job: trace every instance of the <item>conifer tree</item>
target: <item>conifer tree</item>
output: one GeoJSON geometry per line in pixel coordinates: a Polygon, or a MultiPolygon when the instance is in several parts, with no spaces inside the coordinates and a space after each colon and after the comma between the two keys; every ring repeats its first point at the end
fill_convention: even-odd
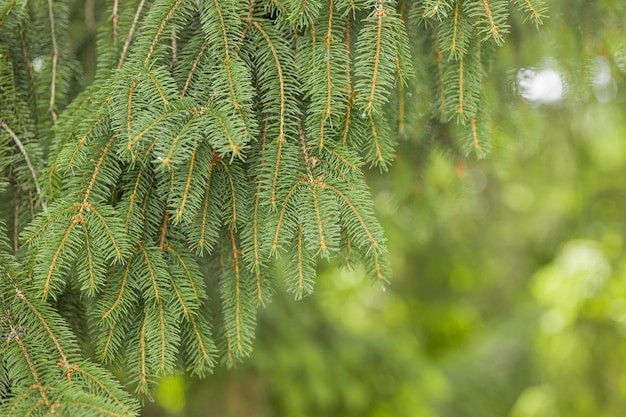
{"type": "Polygon", "coordinates": [[[433,125],[452,132],[466,152],[484,156],[489,148],[489,116],[485,109],[482,85],[496,47],[505,41],[511,9],[540,26],[546,11],[542,0],[307,0],[108,0],[105,4],[67,0],[0,0],[0,172],[2,181],[0,271],[1,326],[3,336],[0,414],[9,416],[46,415],[124,416],[137,414],[137,398],[150,397],[158,377],[180,370],[203,377],[220,361],[231,367],[251,352],[257,308],[270,301],[277,276],[283,276],[286,289],[298,299],[313,292],[317,261],[338,259],[349,268],[361,262],[373,282],[383,285],[390,277],[384,234],[376,219],[364,175],[366,168],[385,170],[393,162],[395,138],[406,134],[407,109],[415,107],[413,96],[425,100],[433,125]],[[85,14],[85,24],[74,25],[76,14],[85,14]]]}

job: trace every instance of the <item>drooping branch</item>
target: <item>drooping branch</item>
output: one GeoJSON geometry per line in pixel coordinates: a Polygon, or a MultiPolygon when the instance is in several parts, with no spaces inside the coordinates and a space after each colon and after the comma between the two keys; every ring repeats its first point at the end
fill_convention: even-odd
{"type": "Polygon", "coordinates": [[[40,187],[36,171],[34,166],[23,143],[11,128],[4,121],[0,121],[0,126],[9,134],[16,145],[20,151],[27,165],[33,179],[36,191],[40,199],[41,205],[45,212],[47,208],[45,201],[42,191],[40,187]]]}
{"type": "Polygon", "coordinates": [[[52,45],[53,50],[52,59],[51,82],[51,88],[49,106],[49,111],[52,115],[53,121],[56,125],[57,119],[57,115],[55,107],[57,76],[57,67],[59,55],[59,49],[57,43],[56,36],[55,19],[53,5],[53,0],[48,0],[48,8],[52,45]]]}

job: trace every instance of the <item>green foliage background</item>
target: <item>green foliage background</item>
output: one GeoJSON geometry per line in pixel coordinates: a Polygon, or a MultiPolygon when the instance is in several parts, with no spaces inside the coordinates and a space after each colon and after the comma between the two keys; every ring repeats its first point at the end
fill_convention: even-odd
{"type": "Polygon", "coordinates": [[[157,394],[158,404],[145,411],[145,416],[400,416],[619,417],[626,407],[626,222],[624,217],[626,165],[626,86],[624,8],[617,2],[606,2],[592,15],[582,2],[551,2],[550,17],[538,34],[527,28],[513,31],[497,59],[495,73],[488,83],[493,99],[490,106],[494,119],[494,149],[486,160],[466,160],[439,145],[442,139],[423,130],[423,120],[416,111],[409,118],[414,133],[399,143],[398,157],[387,176],[369,173],[378,214],[388,236],[393,279],[385,292],[366,283],[359,272],[349,273],[325,267],[313,295],[297,303],[281,293],[261,314],[253,356],[234,371],[219,370],[204,383],[177,377],[167,380],[157,394]],[[557,68],[567,83],[565,100],[552,105],[534,105],[514,93],[515,77],[518,68],[557,68]],[[596,98],[591,80],[596,56],[606,57],[618,92],[613,100],[605,104],[596,98]]]}

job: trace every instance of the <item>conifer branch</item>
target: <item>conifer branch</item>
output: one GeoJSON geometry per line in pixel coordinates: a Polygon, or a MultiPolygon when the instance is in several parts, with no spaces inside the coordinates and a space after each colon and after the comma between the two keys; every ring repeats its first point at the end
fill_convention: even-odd
{"type": "Polygon", "coordinates": [[[117,327],[118,321],[114,320],[110,327],[108,336],[105,342],[102,353],[101,358],[104,361],[108,356],[108,349],[113,339],[113,336],[116,325],[117,327]]]}
{"type": "Polygon", "coordinates": [[[199,64],[201,59],[209,45],[208,41],[202,45],[201,49],[197,53],[187,77],[183,88],[181,92],[181,98],[185,96],[189,87],[194,74],[195,74],[196,69],[199,64]]]}
{"type": "MultiPolygon", "coordinates": [[[[49,401],[46,392],[46,388],[42,384],[38,373],[32,359],[20,337],[21,336],[16,336],[11,340],[15,340],[19,347],[21,351],[23,356],[27,363],[34,381],[33,388],[37,388],[39,392],[44,405],[47,406],[49,405],[49,401]]],[[[39,401],[36,406],[40,405],[39,401]]]]}
{"type": "Polygon", "coordinates": [[[541,22],[541,16],[533,5],[530,0],[524,0],[527,6],[531,11],[532,14],[534,18],[537,22],[541,22]]]}
{"type": "Polygon", "coordinates": [[[375,263],[376,275],[379,281],[383,281],[383,277],[382,268],[378,256],[378,250],[379,244],[374,237],[371,232],[360,213],[354,205],[347,196],[335,187],[329,184],[324,184],[323,186],[329,189],[341,198],[354,214],[355,215],[363,230],[366,234],[370,242],[372,250],[371,252],[374,258],[375,263]]]}
{"type": "Polygon", "coordinates": [[[95,214],[98,219],[104,228],[105,232],[111,243],[116,254],[116,260],[123,260],[122,249],[120,245],[119,245],[114,236],[113,232],[110,227],[103,215],[91,204],[81,206],[81,210],[84,208],[89,211],[95,214]]]}
{"type": "Polygon", "coordinates": [[[113,43],[117,45],[118,31],[118,19],[119,21],[118,13],[118,6],[119,0],[114,0],[112,12],[113,37],[113,43]]]}
{"type": "MultiPolygon", "coordinates": [[[[314,22],[311,22],[309,29],[310,41],[312,55],[317,55],[317,46],[316,31],[316,27],[314,22]]],[[[317,72],[317,60],[312,60],[311,64],[312,68],[311,67],[312,72],[317,72]]],[[[296,42],[297,40],[297,33],[295,30],[294,37],[296,37],[296,42]]]]}
{"type": "MultiPolygon", "coordinates": [[[[223,133],[226,138],[232,153],[233,158],[240,155],[241,149],[241,144],[235,144],[235,141],[225,123],[224,118],[210,108],[209,107],[208,112],[215,117],[215,119],[218,123],[223,133]]],[[[240,109],[237,103],[237,110],[239,114],[241,119],[244,123],[244,129],[248,130],[245,126],[245,121],[242,114],[240,109]]]]}
{"type": "Polygon", "coordinates": [[[258,180],[259,184],[255,193],[255,196],[253,210],[253,245],[254,259],[253,268],[255,275],[257,286],[257,299],[258,303],[263,304],[262,283],[259,238],[259,224],[258,220],[260,196],[260,180],[258,180]]]}
{"type": "Polygon", "coordinates": [[[262,27],[256,20],[252,20],[251,23],[262,35],[269,47],[273,56],[278,74],[280,97],[279,135],[277,139],[278,143],[278,148],[273,177],[271,188],[271,202],[273,208],[276,204],[276,189],[277,185],[279,168],[281,160],[282,150],[283,144],[285,140],[285,108],[286,110],[285,84],[282,67],[279,60],[277,51],[268,35],[262,27]]]}
{"type": "Polygon", "coordinates": [[[378,0],[376,7],[375,15],[377,19],[377,31],[375,53],[373,68],[373,74],[371,84],[371,88],[369,97],[366,108],[366,113],[370,113],[374,104],[374,99],[378,81],[380,58],[381,52],[382,36],[383,20],[386,16],[386,10],[384,7],[384,0],[378,0]]]}
{"type": "Polygon", "coordinates": [[[101,320],[104,320],[113,313],[122,300],[123,295],[126,288],[127,278],[128,280],[131,264],[132,259],[128,259],[126,263],[123,275],[122,276],[122,280],[117,298],[111,306],[102,316],[101,320]]]}
{"type": "MultiPolygon", "coordinates": [[[[362,169],[365,163],[385,169],[393,158],[395,136],[406,128],[413,63],[420,63],[415,93],[433,92],[431,116],[459,125],[465,148],[483,154],[490,142],[482,92],[491,51],[507,30],[508,4],[507,0],[423,0],[407,15],[424,26],[410,33],[405,25],[406,0],[328,0],[265,0],[261,3],[224,0],[135,0],[129,4],[110,0],[110,18],[99,26],[97,70],[91,85],[81,93],[82,80],[74,71],[74,40],[67,44],[69,8],[50,0],[42,11],[13,13],[3,46],[10,58],[0,70],[12,86],[0,124],[9,154],[21,163],[11,165],[13,203],[6,218],[13,222],[13,248],[18,249],[17,235],[29,213],[35,217],[35,197],[44,209],[26,228],[31,289],[40,297],[77,296],[78,303],[67,303],[68,315],[76,316],[86,307],[86,323],[94,323],[94,345],[99,362],[121,362],[140,396],[149,395],[158,377],[180,367],[200,376],[213,366],[217,349],[204,311],[208,311],[204,263],[216,265],[221,305],[220,353],[230,365],[250,352],[257,308],[269,300],[272,259],[287,252],[285,279],[287,289],[299,299],[313,290],[318,258],[339,255],[347,264],[360,259],[373,280],[384,281],[389,272],[383,231],[376,219],[362,169]],[[51,27],[52,55],[45,66],[29,62],[44,47],[27,45],[32,36],[29,18],[35,27],[51,27]],[[46,189],[49,210],[37,180],[40,160],[49,167],[46,189]],[[39,138],[54,137],[52,143],[21,142],[16,132],[39,138]],[[45,120],[46,107],[53,118],[53,131],[45,120]],[[63,109],[68,91],[75,98],[63,109]],[[92,309],[84,299],[95,296],[92,309]],[[351,41],[358,27],[356,48],[351,41]]],[[[18,338],[10,351],[22,368],[14,392],[0,409],[11,414],[133,415],[135,407],[114,382],[79,355],[82,350],[91,351],[90,341],[81,341],[81,350],[64,342],[85,323],[65,328],[63,319],[33,298],[8,305],[34,338],[18,338]],[[43,351],[57,360],[40,362],[43,351]]],[[[513,1],[535,24],[542,17],[541,0],[513,1]]]]}
{"type": "Polygon", "coordinates": [[[241,321],[241,281],[239,265],[239,250],[236,243],[236,239],[234,233],[233,224],[229,225],[229,230],[232,247],[233,265],[235,276],[235,298],[234,302],[235,306],[235,325],[237,341],[237,349],[239,353],[243,353],[241,321]]]}
{"type": "Polygon", "coordinates": [[[161,298],[158,301],[159,314],[160,334],[160,356],[159,369],[161,373],[165,373],[166,369],[166,345],[165,322],[165,318],[164,313],[163,302],[161,298]]]}
{"type": "Polygon", "coordinates": [[[81,224],[84,231],[85,237],[85,249],[87,253],[87,262],[89,281],[89,287],[88,292],[92,295],[95,291],[95,279],[94,264],[91,243],[89,236],[89,232],[88,232],[86,223],[82,222],[81,224]]]}
{"type": "Polygon", "coordinates": [[[110,148],[114,141],[112,138],[105,146],[101,152],[98,160],[94,168],[94,172],[88,185],[85,192],[84,197],[81,208],[81,213],[84,207],[91,207],[88,203],[89,198],[93,189],[95,183],[99,176],[99,172],[103,164],[104,159],[106,156],[110,148]]]}
{"type": "Polygon", "coordinates": [[[196,323],[195,318],[192,314],[191,316],[190,314],[189,319],[192,325],[194,332],[195,335],[203,357],[207,361],[210,357],[209,353],[208,353],[199,331],[198,326],[196,323]]]}
{"type": "Polygon", "coordinates": [[[5,6],[5,8],[0,11],[0,22],[2,22],[3,21],[5,16],[9,14],[14,7],[16,6],[17,2],[16,0],[12,0],[10,3],[5,6]]]}
{"type": "Polygon", "coordinates": [[[479,142],[477,132],[476,123],[476,119],[473,117],[470,118],[472,132],[473,142],[473,147],[476,149],[480,148],[479,147],[479,142]]]}
{"type": "Polygon", "coordinates": [[[132,118],[132,107],[133,97],[138,80],[133,80],[129,89],[128,94],[127,104],[126,121],[126,127],[127,131],[128,143],[127,149],[129,152],[132,147],[132,128],[131,124],[132,118]]]}
{"type": "Polygon", "coordinates": [[[57,121],[57,116],[56,112],[55,107],[57,76],[57,68],[59,53],[56,37],[55,20],[53,6],[53,0],[48,0],[48,11],[50,23],[51,37],[53,53],[52,56],[51,84],[51,88],[49,106],[49,111],[53,119],[55,125],[57,121]]]}
{"type": "Polygon", "coordinates": [[[186,114],[190,112],[188,110],[180,109],[174,109],[167,112],[155,119],[147,126],[128,141],[126,150],[130,153],[134,144],[143,138],[144,134],[145,135],[157,126],[165,121],[170,118],[178,114],[186,114]]]}
{"type": "MultiPolygon", "coordinates": [[[[114,401],[119,405],[126,408],[125,404],[123,404],[121,400],[114,394],[104,382],[83,368],[76,366],[75,368],[75,372],[85,375],[88,379],[92,381],[97,385],[114,401]]],[[[125,414],[128,415],[129,411],[125,414]]]]}
{"type": "Polygon", "coordinates": [[[304,287],[304,280],[303,249],[303,242],[302,223],[299,223],[298,227],[297,240],[297,260],[298,268],[297,266],[298,276],[298,284],[297,289],[298,293],[302,294],[304,287]]]}
{"type": "MultiPolygon", "coordinates": [[[[22,57],[23,61],[26,66],[28,73],[28,78],[31,85],[36,85],[35,76],[34,71],[33,64],[29,56],[25,35],[23,28],[19,32],[22,57]]],[[[39,96],[37,93],[36,89],[33,89],[33,96],[32,98],[34,106],[37,110],[39,108],[39,96]]],[[[36,124],[39,125],[40,123],[40,115],[38,111],[34,112],[34,119],[36,124]]]]}
{"type": "Polygon", "coordinates": [[[50,289],[50,283],[61,254],[69,238],[69,236],[74,229],[75,226],[82,220],[82,216],[76,214],[72,219],[69,225],[60,241],[58,246],[57,246],[49,266],[43,289],[42,301],[45,301],[49,293],[50,289]]]}
{"type": "MultiPolygon", "coordinates": [[[[404,125],[405,119],[405,84],[401,82],[398,86],[398,129],[397,129],[400,134],[403,134],[405,129],[404,125]]],[[[397,66],[399,66],[399,62],[397,60],[397,66]]]]}
{"type": "Polygon", "coordinates": [[[328,147],[324,150],[338,159],[353,171],[357,171],[358,167],[344,156],[339,153],[333,149],[329,147],[328,147]]]}
{"type": "Polygon", "coordinates": [[[146,335],[145,327],[146,323],[146,319],[144,315],[142,323],[140,335],[140,380],[139,391],[142,393],[147,394],[147,376],[146,363],[147,359],[145,333],[146,335]]]}
{"type": "Polygon", "coordinates": [[[193,276],[190,269],[187,264],[179,253],[175,249],[168,245],[167,249],[175,256],[179,264],[184,271],[194,295],[196,301],[199,303],[200,299],[199,293],[194,282],[193,276]]]}
{"type": "Polygon", "coordinates": [[[17,294],[16,297],[27,305],[28,307],[37,318],[40,322],[48,334],[50,338],[53,342],[61,358],[61,364],[66,367],[68,367],[69,363],[65,354],[63,350],[60,345],[59,341],[52,331],[46,320],[45,320],[41,314],[28,299],[25,295],[23,291],[17,290],[17,294]]]}
{"type": "Polygon", "coordinates": [[[31,233],[30,237],[25,241],[26,244],[30,244],[34,242],[47,228],[53,224],[64,214],[70,211],[75,210],[80,208],[80,203],[75,203],[59,211],[53,215],[37,229],[31,233]]]}
{"type": "Polygon", "coordinates": [[[381,148],[380,140],[372,114],[368,117],[372,134],[373,142],[375,149],[376,157],[381,166],[384,166],[386,162],[383,156],[381,148]]]}
{"type": "MultiPolygon", "coordinates": [[[[154,292],[154,299],[159,302],[161,299],[158,286],[156,274],[154,267],[146,250],[143,244],[139,242],[138,246],[141,252],[146,263],[147,268],[148,272],[148,277],[150,278],[151,282],[154,292]]],[[[145,321],[144,324],[145,327],[145,321]]]]}
{"type": "Polygon", "coordinates": [[[193,171],[195,163],[196,155],[198,149],[197,145],[192,152],[191,158],[189,162],[189,168],[181,203],[179,208],[176,211],[176,221],[180,220],[182,216],[185,209],[185,205],[189,194],[191,182],[192,181],[193,171]]]}
{"type": "Polygon", "coordinates": [[[245,124],[245,119],[242,112],[239,104],[237,100],[234,85],[233,77],[231,71],[232,61],[230,55],[230,46],[228,41],[228,37],[227,30],[222,13],[221,7],[218,0],[213,0],[214,6],[215,4],[215,9],[218,14],[219,19],[223,37],[225,58],[224,59],[224,66],[226,70],[230,94],[232,103],[240,118],[245,124]]]}
{"type": "MultiPolygon", "coordinates": [[[[476,45],[476,60],[479,70],[478,72],[482,78],[483,75],[482,56],[481,57],[482,51],[482,42],[477,42],[476,45]]],[[[479,37],[479,29],[480,28],[476,27],[477,37],[479,37]]]]}
{"type": "Polygon", "coordinates": [[[140,182],[142,178],[144,171],[143,165],[138,171],[134,185],[131,194],[129,198],[129,203],[125,218],[125,223],[124,228],[126,232],[126,236],[128,233],[131,220],[132,212],[138,198],[139,188],[140,182]]]}
{"type": "Polygon", "coordinates": [[[172,28],[171,32],[171,36],[172,40],[171,41],[172,57],[170,65],[170,67],[175,67],[178,63],[178,45],[176,28],[172,28]]]}
{"type": "Polygon", "coordinates": [[[102,413],[115,417],[126,417],[129,415],[125,413],[118,413],[96,405],[83,402],[72,401],[67,404],[82,407],[87,409],[96,411],[100,413],[102,413]]]}
{"type": "Polygon", "coordinates": [[[298,187],[308,180],[306,178],[302,178],[294,184],[290,189],[287,194],[283,203],[280,211],[272,245],[271,249],[271,253],[275,253],[278,247],[278,243],[280,234],[280,231],[285,214],[287,206],[291,198],[297,187],[298,187]]]}
{"type": "Polygon", "coordinates": [[[325,237],[323,226],[324,221],[321,217],[317,194],[317,189],[318,187],[317,182],[311,185],[311,190],[317,223],[317,226],[319,237],[318,245],[323,255],[327,255],[327,247],[328,243],[325,237]]]}
{"type": "Polygon", "coordinates": [[[439,32],[436,26],[434,33],[434,41],[435,59],[437,64],[437,68],[438,80],[437,89],[439,96],[440,109],[439,110],[440,118],[443,119],[445,115],[445,111],[446,107],[445,104],[444,81],[443,65],[442,60],[443,58],[440,50],[439,43],[439,32]]]}
{"type": "Polygon", "coordinates": [[[351,86],[349,89],[348,102],[346,108],[346,114],[345,118],[344,129],[342,135],[341,145],[346,148],[351,125],[351,120],[354,103],[354,99],[356,95],[352,90],[351,86]]]}
{"type": "Polygon", "coordinates": [[[183,298],[173,278],[172,277],[171,273],[168,272],[168,276],[169,278],[170,284],[175,293],[176,297],[178,300],[183,310],[183,316],[188,317],[190,316],[190,313],[189,308],[183,298]]]}
{"type": "Polygon", "coordinates": [[[422,15],[422,18],[428,17],[432,17],[436,15],[440,10],[441,0],[437,0],[436,4],[434,5],[430,11],[429,11],[428,6],[427,4],[422,15]]]}
{"type": "Polygon", "coordinates": [[[13,244],[13,249],[14,253],[17,253],[19,246],[19,212],[21,196],[21,189],[18,188],[16,193],[14,210],[13,225],[14,223],[13,244]]]}
{"type": "Polygon", "coordinates": [[[0,125],[11,137],[22,154],[23,158],[27,165],[33,179],[36,191],[40,199],[42,207],[46,212],[47,208],[42,191],[40,187],[35,168],[31,161],[27,151],[23,144],[19,138],[15,133],[4,121],[0,121],[0,125]]]}
{"type": "Polygon", "coordinates": [[[133,39],[142,10],[146,0],[141,0],[135,13],[128,35],[126,36],[124,44],[117,68],[121,68],[125,60],[128,50],[133,39]]]}
{"type": "Polygon", "coordinates": [[[547,16],[545,14],[546,12],[544,2],[543,0],[515,0],[515,3],[517,3],[519,9],[525,9],[530,12],[530,19],[534,22],[537,27],[543,24],[543,18],[547,16]]]}
{"type": "Polygon", "coordinates": [[[345,38],[345,69],[347,85],[346,90],[348,100],[346,108],[345,122],[342,137],[341,143],[344,148],[347,144],[348,135],[350,128],[352,108],[354,104],[354,93],[352,89],[351,76],[351,15],[348,13],[346,17],[346,26],[344,38],[345,38]]]}
{"type": "MultiPolygon", "coordinates": [[[[262,305],[264,302],[262,290],[262,282],[261,267],[259,233],[259,221],[260,199],[263,183],[261,177],[257,176],[255,180],[257,184],[256,187],[254,200],[252,221],[253,227],[252,231],[253,249],[254,258],[253,267],[257,284],[257,302],[262,305]]],[[[261,155],[265,154],[267,138],[268,119],[266,116],[264,128],[262,133],[261,150],[261,155]]],[[[260,161],[261,170],[265,169],[265,160],[260,161]]]]}
{"type": "Polygon", "coordinates": [[[272,182],[271,191],[271,203],[272,207],[276,207],[276,191],[278,179],[279,169],[281,161],[282,149],[283,145],[283,141],[279,140],[278,143],[277,155],[275,165],[272,182]]]}
{"type": "Polygon", "coordinates": [[[314,178],[312,172],[312,165],[311,161],[309,157],[307,148],[306,141],[300,120],[297,121],[297,122],[300,141],[301,147],[303,154],[306,168],[308,176],[308,181],[313,184],[314,178]]]}
{"type": "Polygon", "coordinates": [[[326,76],[327,90],[325,110],[323,114],[320,129],[320,149],[324,148],[325,125],[327,120],[331,115],[332,91],[331,66],[331,50],[332,34],[333,4],[333,0],[329,0],[329,14],[327,27],[327,31],[325,37],[325,50],[326,72],[326,76]]]}
{"type": "Polygon", "coordinates": [[[227,164],[220,158],[218,158],[218,162],[222,165],[225,171],[230,186],[232,206],[233,215],[230,223],[236,230],[237,218],[237,205],[236,188],[229,168],[227,164]]]}
{"type": "Polygon", "coordinates": [[[94,123],[93,123],[85,133],[79,140],[71,156],[67,165],[67,170],[72,169],[75,160],[79,152],[85,144],[90,134],[100,125],[107,119],[107,115],[103,115],[94,123]]]}
{"type": "Polygon", "coordinates": [[[163,221],[162,221],[160,237],[159,242],[159,249],[162,253],[163,252],[166,246],[167,228],[169,218],[169,214],[167,210],[168,208],[169,210],[169,205],[168,205],[165,212],[163,216],[163,221]]]}
{"type": "MultiPolygon", "coordinates": [[[[280,11],[286,14],[288,13],[287,8],[278,0],[271,0],[277,7],[280,11]]],[[[253,1],[252,4],[254,4],[253,1]]]]}
{"type": "Polygon", "coordinates": [[[234,358],[232,349],[231,336],[227,335],[226,337],[227,351],[227,363],[234,363],[234,358]]]}
{"type": "Polygon", "coordinates": [[[204,246],[205,242],[205,236],[207,224],[208,213],[209,205],[209,201],[211,193],[211,184],[213,172],[214,168],[216,164],[214,155],[212,157],[209,166],[209,170],[208,175],[204,197],[202,215],[201,213],[201,218],[200,239],[198,243],[198,248],[201,252],[204,246]]]}
{"type": "Polygon", "coordinates": [[[352,240],[350,237],[350,233],[347,229],[345,230],[346,234],[346,247],[345,251],[344,264],[345,266],[349,266],[351,261],[350,254],[351,256],[352,250],[352,240]]]}
{"type": "MultiPolygon", "coordinates": [[[[406,81],[404,78],[402,67],[400,60],[400,55],[397,49],[395,54],[396,68],[396,73],[400,81],[398,85],[398,133],[403,134],[404,132],[405,108],[405,87],[406,81]]],[[[399,13],[399,17],[402,22],[404,22],[404,12],[406,4],[404,0],[401,3],[399,13]]],[[[441,0],[438,0],[435,6],[435,11],[437,11],[441,0]]]]}
{"type": "MultiPolygon", "coordinates": [[[[156,89],[164,105],[168,105],[169,103],[168,99],[165,96],[163,90],[154,76],[151,71],[147,71],[146,74],[152,82],[156,89]]],[[[129,96],[129,111],[130,109],[130,97],[132,97],[132,92],[129,96]]]]}
{"type": "Polygon", "coordinates": [[[155,50],[156,46],[159,41],[169,22],[175,13],[181,5],[185,0],[177,0],[175,4],[172,6],[159,27],[155,35],[153,36],[152,41],[144,62],[144,66],[148,64],[155,50]]]}
{"type": "Polygon", "coordinates": [[[494,19],[494,18],[490,9],[489,2],[488,0],[482,0],[482,1],[486,14],[488,18],[490,27],[491,27],[490,32],[497,42],[500,37],[499,33],[500,29],[496,26],[494,19]]]}
{"type": "Polygon", "coordinates": [[[457,53],[458,36],[459,36],[460,29],[460,12],[461,0],[456,0],[454,12],[453,26],[453,30],[452,41],[450,51],[452,55],[456,55],[457,53]]]}
{"type": "Polygon", "coordinates": [[[20,403],[26,399],[30,394],[34,388],[30,387],[30,388],[26,389],[16,400],[13,404],[7,415],[7,417],[13,417],[13,414],[18,407],[20,403]]]}

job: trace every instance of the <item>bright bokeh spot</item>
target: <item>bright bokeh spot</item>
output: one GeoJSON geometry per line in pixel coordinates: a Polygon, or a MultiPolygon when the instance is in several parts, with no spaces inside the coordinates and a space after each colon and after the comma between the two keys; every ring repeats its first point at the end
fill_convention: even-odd
{"type": "Polygon", "coordinates": [[[595,75],[593,82],[593,91],[597,100],[602,103],[607,103],[613,100],[617,95],[618,90],[617,83],[613,78],[611,74],[610,62],[604,56],[599,56],[594,59],[595,75]]]}
{"type": "Polygon", "coordinates": [[[544,103],[555,103],[562,100],[564,95],[564,83],[560,73],[552,69],[548,69],[537,71],[533,69],[529,69],[521,68],[517,74],[517,83],[519,94],[525,99],[533,102],[544,103]]]}

